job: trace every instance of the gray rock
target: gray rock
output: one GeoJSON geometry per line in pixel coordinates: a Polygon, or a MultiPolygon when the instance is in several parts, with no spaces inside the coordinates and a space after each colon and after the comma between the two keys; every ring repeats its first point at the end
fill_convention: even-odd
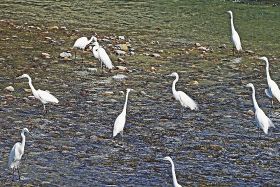
{"type": "Polygon", "coordinates": [[[125,40],[125,36],[118,36],[118,39],[123,40],[125,40]]]}
{"type": "Polygon", "coordinates": [[[154,53],[152,54],[150,55],[157,58],[160,57],[160,54],[156,53],[154,53]]]}

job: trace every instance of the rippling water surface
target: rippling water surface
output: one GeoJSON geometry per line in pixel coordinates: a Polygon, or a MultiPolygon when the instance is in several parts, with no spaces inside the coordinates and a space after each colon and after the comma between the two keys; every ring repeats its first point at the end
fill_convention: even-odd
{"type": "MultiPolygon", "coordinates": [[[[264,63],[255,58],[265,52],[271,57],[271,75],[276,82],[280,83],[279,72],[279,55],[272,52],[258,50],[253,54],[244,53],[237,57],[232,57],[230,47],[223,49],[213,44],[208,44],[212,52],[203,53],[194,46],[195,41],[182,40],[180,34],[187,31],[178,30],[179,35],[169,35],[172,39],[161,36],[176,32],[171,29],[159,32],[159,43],[151,36],[140,26],[131,31],[123,32],[123,28],[113,29],[111,33],[105,30],[104,26],[96,26],[100,38],[122,34],[130,37],[130,43],[135,49],[135,55],[123,57],[129,72],[114,71],[102,73],[88,70],[93,67],[99,68],[99,63],[91,57],[90,52],[86,53],[85,63],[58,60],[59,53],[69,49],[73,44],[74,39],[83,35],[91,35],[93,29],[83,27],[79,33],[74,31],[79,23],[65,20],[68,30],[54,30],[49,27],[54,25],[63,26],[63,19],[53,15],[53,21],[48,19],[50,15],[49,9],[56,11],[61,7],[66,12],[71,7],[68,3],[48,1],[29,1],[23,3],[4,0],[2,5],[4,19],[0,23],[1,39],[0,43],[1,55],[0,67],[1,97],[0,122],[1,126],[0,145],[0,180],[2,185],[8,186],[21,184],[35,186],[41,185],[52,186],[172,186],[171,166],[169,162],[161,160],[166,156],[171,156],[175,164],[178,182],[184,186],[193,185],[206,186],[247,186],[280,185],[279,136],[279,102],[272,110],[269,99],[265,95],[266,82],[264,63]],[[20,132],[26,126],[33,134],[33,138],[27,135],[25,153],[22,159],[21,169],[22,181],[12,181],[12,176],[7,167],[8,154],[14,143],[20,140],[20,132]],[[251,90],[244,86],[251,81],[256,87],[257,99],[261,107],[277,126],[266,135],[256,128],[252,111],[251,90]],[[34,88],[48,90],[61,101],[56,105],[48,105],[49,113],[43,116],[41,103],[29,96],[27,80],[14,80],[23,73],[29,73],[33,80],[34,88]],[[180,104],[172,98],[171,86],[174,79],[166,76],[174,71],[180,75],[176,88],[185,92],[198,102],[200,110],[196,111],[181,108],[180,104]],[[112,140],[112,130],[114,121],[123,108],[126,87],[135,89],[129,95],[126,123],[123,140],[119,136],[112,140]],[[160,58],[145,56],[144,52],[156,52],[163,48],[160,58]],[[120,82],[111,78],[120,72],[129,78],[120,82]],[[9,93],[3,89],[11,84],[16,92],[9,93]],[[45,59],[40,56],[43,51],[51,54],[51,59],[45,59]],[[48,35],[60,43],[50,43],[45,40],[48,35]],[[36,10],[42,8],[42,15],[36,17],[36,10]],[[22,10],[27,7],[32,7],[29,13],[22,10]],[[142,38],[134,33],[143,31],[142,38]],[[23,17],[15,16],[15,12],[21,13],[23,17]],[[151,67],[155,67],[156,71],[151,71],[151,67]],[[33,19],[27,20],[34,13],[33,19]],[[9,14],[13,20],[7,19],[9,14]],[[20,22],[21,19],[28,22],[20,22]]],[[[99,15],[92,15],[97,19],[106,20],[108,13],[103,13],[111,6],[122,7],[117,15],[124,15],[125,10],[131,13],[130,8],[140,6],[139,10],[150,13],[152,21],[159,12],[153,13],[154,2],[150,6],[145,2],[129,2],[125,3],[96,1],[99,6],[99,15]]],[[[134,11],[135,16],[128,19],[128,28],[135,26],[131,21],[137,16],[145,28],[147,15],[134,11]]],[[[106,42],[101,42],[110,53],[115,65],[121,65],[106,42]]],[[[84,13],[85,18],[81,18],[85,10],[77,6],[75,10],[80,19],[88,20],[88,14],[84,13]]],[[[236,5],[228,2],[220,6],[242,8],[246,5],[236,5]]],[[[197,34],[193,30],[190,35],[194,38],[197,34]]],[[[185,7],[198,4],[192,2],[185,7]]],[[[213,6],[220,3],[216,0],[213,6]]],[[[246,37],[245,44],[250,40],[246,37]]],[[[71,19],[76,14],[70,14],[71,19]]],[[[227,39],[224,43],[230,45],[227,39]]],[[[265,44],[273,48],[274,45],[265,44]]]]}

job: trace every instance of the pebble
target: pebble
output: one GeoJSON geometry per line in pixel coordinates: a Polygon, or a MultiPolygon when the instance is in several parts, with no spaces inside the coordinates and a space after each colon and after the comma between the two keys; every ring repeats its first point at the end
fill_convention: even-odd
{"type": "Polygon", "coordinates": [[[114,75],[112,78],[115,80],[119,81],[123,80],[127,78],[127,76],[122,74],[116,74],[118,75],[114,75]]]}
{"type": "Polygon", "coordinates": [[[201,46],[197,48],[198,50],[205,51],[209,51],[209,49],[205,47],[201,46]]]}
{"type": "Polygon", "coordinates": [[[11,91],[9,92],[14,92],[16,90],[11,86],[9,86],[4,89],[4,90],[11,91]]]}
{"type": "Polygon", "coordinates": [[[116,66],[116,68],[122,71],[127,71],[128,69],[124,66],[116,66]]]}
{"type": "Polygon", "coordinates": [[[97,68],[87,68],[88,71],[93,72],[97,72],[97,68]]]}
{"type": "Polygon", "coordinates": [[[123,40],[125,40],[125,36],[118,36],[118,39],[123,40]]]}
{"type": "Polygon", "coordinates": [[[250,50],[245,50],[246,53],[250,54],[254,54],[254,51],[250,50]]]}
{"type": "Polygon", "coordinates": [[[118,58],[118,61],[123,63],[124,61],[124,59],[122,58],[118,58]]]}
{"type": "Polygon", "coordinates": [[[128,51],[128,47],[127,44],[118,44],[114,47],[117,49],[124,51],[128,51]]]}
{"type": "Polygon", "coordinates": [[[115,93],[111,91],[106,91],[102,94],[106,96],[112,95],[115,93]]]}
{"type": "Polygon", "coordinates": [[[201,44],[199,43],[195,43],[196,48],[197,47],[201,47],[201,44]]]}
{"type": "Polygon", "coordinates": [[[0,58],[0,61],[5,61],[5,58],[0,58]]]}
{"type": "Polygon", "coordinates": [[[42,56],[46,59],[50,59],[50,54],[46,53],[41,53],[42,56]]]}
{"type": "Polygon", "coordinates": [[[223,44],[219,46],[219,48],[223,48],[226,49],[227,48],[226,44],[223,44]]]}
{"type": "Polygon", "coordinates": [[[72,57],[72,54],[69,52],[62,52],[62,54],[61,52],[59,56],[62,58],[68,58],[72,57]]]}
{"type": "Polygon", "coordinates": [[[160,54],[156,53],[154,53],[152,54],[150,55],[157,58],[160,57],[160,54]]]}
{"type": "Polygon", "coordinates": [[[116,55],[124,56],[126,53],[125,51],[119,50],[115,50],[116,55]]]}

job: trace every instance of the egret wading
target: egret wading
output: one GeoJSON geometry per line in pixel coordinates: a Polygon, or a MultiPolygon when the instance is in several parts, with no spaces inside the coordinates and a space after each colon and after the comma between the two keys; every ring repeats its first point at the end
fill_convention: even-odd
{"type": "MultiPolygon", "coordinates": [[[[97,38],[94,36],[93,36],[89,39],[89,41],[87,37],[82,37],[77,39],[74,44],[72,48],[81,49],[82,51],[82,55],[87,45],[89,45],[92,41],[97,42],[97,38]]],[[[76,59],[76,49],[75,51],[75,61],[76,59]]],[[[82,57],[82,63],[83,61],[83,55],[82,57]]]]}
{"type": "Polygon", "coordinates": [[[280,91],[278,85],[271,79],[269,71],[269,62],[267,58],[268,57],[261,57],[258,59],[265,61],[266,65],[266,73],[267,77],[268,89],[265,89],[265,92],[267,96],[271,99],[271,104],[273,108],[273,97],[275,97],[280,103],[280,91]]]}
{"type": "Polygon", "coordinates": [[[105,49],[100,46],[98,42],[94,42],[94,45],[92,49],[92,52],[95,58],[99,60],[101,64],[101,70],[103,67],[102,63],[103,64],[110,70],[114,68],[112,67],[114,67],[110,58],[106,52],[105,49]]]}
{"type": "Polygon", "coordinates": [[[192,110],[198,110],[198,106],[196,102],[186,94],[184,92],[180,91],[176,91],[175,86],[175,85],[179,79],[179,75],[175,72],[174,72],[171,74],[167,76],[171,76],[176,77],[174,81],[173,82],[172,86],[172,90],[174,98],[180,102],[183,107],[188,107],[192,110]]]}
{"type": "Polygon", "coordinates": [[[8,165],[9,168],[12,169],[13,173],[13,179],[14,177],[14,173],[17,169],[18,173],[19,181],[20,179],[20,174],[19,167],[21,159],[24,153],[25,143],[25,133],[30,133],[28,129],[26,128],[24,128],[21,133],[22,140],[21,144],[20,142],[18,142],[15,144],[10,152],[9,156],[8,165]]]}
{"type": "Polygon", "coordinates": [[[268,131],[269,127],[274,127],[274,125],[272,121],[266,116],[262,109],[260,109],[256,100],[255,91],[254,85],[251,83],[250,83],[245,86],[247,87],[251,87],[252,89],[252,98],[255,111],[255,117],[258,127],[259,127],[263,130],[265,134],[268,134],[268,131]]]}
{"type": "Polygon", "coordinates": [[[182,185],[178,184],[175,171],[175,167],[172,159],[170,159],[172,158],[168,156],[162,159],[165,160],[166,160],[170,162],[172,167],[172,172],[173,186],[176,187],[182,187],[180,186],[182,185]]]}
{"type": "Polygon", "coordinates": [[[233,21],[233,15],[232,11],[228,11],[226,12],[230,14],[231,31],[231,40],[233,44],[233,56],[234,54],[234,49],[235,47],[237,51],[239,51],[237,52],[242,51],[241,43],[239,35],[235,29],[233,21]]]}
{"type": "Polygon", "coordinates": [[[24,74],[21,76],[17,77],[17,79],[26,78],[28,78],[29,81],[29,85],[34,96],[34,97],[38,99],[42,102],[44,109],[43,111],[46,113],[47,111],[45,105],[45,104],[50,103],[57,103],[59,102],[58,99],[51,94],[47,91],[44,91],[39,89],[37,90],[33,87],[31,78],[28,74],[24,74]]]}
{"type": "Polygon", "coordinates": [[[133,90],[128,88],[126,91],[126,98],[124,106],[122,111],[116,119],[114,124],[113,133],[113,137],[115,137],[119,132],[121,135],[123,140],[123,130],[125,125],[126,119],[126,114],[128,99],[129,92],[133,90]]]}

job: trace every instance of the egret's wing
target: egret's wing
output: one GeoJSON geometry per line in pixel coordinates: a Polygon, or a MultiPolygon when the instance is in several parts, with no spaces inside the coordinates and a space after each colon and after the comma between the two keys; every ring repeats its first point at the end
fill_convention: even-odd
{"type": "Polygon", "coordinates": [[[272,79],[270,82],[270,85],[269,85],[272,95],[277,98],[277,99],[280,103],[280,91],[278,86],[272,79]]]}
{"type": "Polygon", "coordinates": [[[86,37],[82,37],[78,39],[77,39],[74,44],[73,47],[73,48],[77,48],[84,49],[86,47],[88,40],[86,37]]]}
{"type": "Polygon", "coordinates": [[[265,114],[261,109],[257,109],[259,110],[256,110],[256,112],[255,116],[257,121],[259,125],[263,130],[265,133],[266,135],[268,132],[268,128],[270,127],[274,127],[274,124],[272,122],[265,114]]]}
{"type": "Polygon", "coordinates": [[[37,90],[38,96],[41,98],[43,102],[47,103],[51,102],[52,103],[57,103],[59,102],[58,99],[51,94],[47,91],[39,90],[37,90]]]}
{"type": "Polygon", "coordinates": [[[240,38],[238,33],[236,31],[234,32],[233,33],[233,37],[232,35],[233,39],[233,42],[235,46],[238,51],[242,50],[240,38]]]}
{"type": "Polygon", "coordinates": [[[98,50],[99,56],[100,59],[102,63],[106,64],[105,65],[108,69],[112,69],[114,67],[110,59],[110,58],[104,49],[100,47],[98,50]]]}
{"type": "Polygon", "coordinates": [[[181,103],[184,107],[188,107],[192,110],[198,110],[198,106],[196,102],[186,94],[184,92],[180,91],[178,91],[178,94],[180,99],[179,99],[181,103]]]}
{"type": "Polygon", "coordinates": [[[122,112],[116,119],[114,124],[113,133],[113,137],[117,135],[119,132],[123,131],[123,130],[125,123],[126,119],[125,118],[125,113],[122,112]]]}
{"type": "Polygon", "coordinates": [[[8,165],[11,169],[11,167],[13,162],[14,162],[20,159],[20,152],[18,151],[21,144],[20,142],[19,142],[15,144],[10,152],[9,156],[8,165]]]}

